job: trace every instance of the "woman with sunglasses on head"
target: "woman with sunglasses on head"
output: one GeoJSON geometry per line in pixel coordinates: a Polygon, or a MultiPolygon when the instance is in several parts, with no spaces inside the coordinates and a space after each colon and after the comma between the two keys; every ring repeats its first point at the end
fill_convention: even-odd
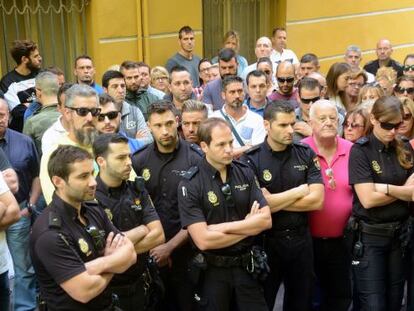
{"type": "Polygon", "coordinates": [[[403,71],[403,75],[408,76],[414,77],[414,54],[409,54],[405,57],[404,62],[403,71]]]}
{"type": "Polygon", "coordinates": [[[349,81],[351,77],[351,66],[348,64],[343,62],[339,62],[333,64],[330,68],[326,77],[327,83],[327,95],[330,101],[334,102],[341,110],[346,110],[346,95],[345,91],[349,81]]]}
{"type": "Polygon", "coordinates": [[[414,185],[414,181],[411,175],[413,171],[413,158],[411,150],[406,149],[404,143],[398,138],[397,131],[403,120],[403,108],[401,103],[396,97],[386,96],[379,99],[375,102],[370,115],[370,121],[372,125],[372,133],[366,137],[357,141],[352,147],[349,162],[349,182],[353,189],[354,194],[352,216],[353,214],[352,226],[354,237],[352,247],[352,262],[353,274],[359,303],[361,311],[373,310],[378,311],[400,311],[404,288],[406,260],[404,256],[405,248],[401,239],[410,213],[408,202],[412,200],[414,185]]]}
{"type": "Polygon", "coordinates": [[[414,77],[404,76],[402,76],[397,79],[396,85],[394,87],[394,95],[397,97],[407,97],[411,99],[412,100],[414,100],[414,77]]]}
{"type": "Polygon", "coordinates": [[[344,135],[343,135],[345,139],[354,143],[355,142],[362,137],[366,136],[370,128],[369,123],[369,114],[365,109],[361,107],[357,107],[346,114],[345,119],[343,126],[344,135]]]}
{"type": "Polygon", "coordinates": [[[402,98],[399,98],[403,106],[404,113],[403,116],[403,121],[402,125],[398,128],[397,132],[401,137],[404,141],[404,139],[409,140],[413,138],[414,138],[414,118],[413,120],[414,112],[414,102],[410,98],[404,97],[400,97],[402,98]]]}

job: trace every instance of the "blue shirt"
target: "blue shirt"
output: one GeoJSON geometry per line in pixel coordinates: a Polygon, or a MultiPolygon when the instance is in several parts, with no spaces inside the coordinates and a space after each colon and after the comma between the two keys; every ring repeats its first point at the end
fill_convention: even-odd
{"type": "Polygon", "coordinates": [[[94,82],[90,85],[98,94],[99,95],[104,93],[104,92],[103,88],[99,85],[94,82]]]}
{"type": "Polygon", "coordinates": [[[131,155],[135,153],[137,151],[141,149],[148,144],[145,143],[141,140],[134,139],[129,137],[124,133],[123,132],[119,132],[119,134],[120,134],[128,139],[128,144],[130,149],[131,155]]]}
{"type": "Polygon", "coordinates": [[[4,138],[0,139],[0,147],[6,155],[12,167],[16,171],[19,182],[19,189],[15,196],[17,201],[20,203],[25,200],[29,200],[33,179],[39,176],[40,161],[34,143],[31,138],[25,135],[11,129],[7,129],[5,133],[4,138]]]}
{"type": "Polygon", "coordinates": [[[32,101],[27,109],[25,110],[24,115],[24,122],[38,110],[42,107],[41,106],[36,100],[32,101]]]}
{"type": "Polygon", "coordinates": [[[263,106],[259,108],[255,108],[255,107],[251,105],[250,100],[250,98],[247,98],[244,102],[252,112],[254,112],[258,114],[263,118],[264,116],[264,111],[269,101],[266,97],[266,104],[263,106]]]}

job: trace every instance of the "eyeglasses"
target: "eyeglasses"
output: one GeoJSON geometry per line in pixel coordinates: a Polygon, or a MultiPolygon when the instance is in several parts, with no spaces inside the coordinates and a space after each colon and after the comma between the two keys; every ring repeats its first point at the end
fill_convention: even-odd
{"type": "Polygon", "coordinates": [[[414,71],[414,65],[406,65],[403,67],[403,71],[414,71]]]}
{"type": "Polygon", "coordinates": [[[308,104],[313,103],[319,100],[320,98],[320,96],[316,96],[318,97],[310,98],[303,98],[301,97],[300,99],[303,104],[308,104]]]}
{"type": "Polygon", "coordinates": [[[277,81],[280,83],[293,83],[294,81],[294,77],[289,77],[285,78],[277,77],[277,81]]]}
{"type": "Polygon", "coordinates": [[[395,92],[402,94],[405,92],[407,92],[407,94],[413,94],[414,92],[414,87],[407,88],[403,88],[399,86],[395,86],[395,89],[394,87],[395,92]]]}
{"type": "Polygon", "coordinates": [[[382,129],[390,131],[390,130],[397,129],[401,126],[402,122],[397,123],[381,122],[380,121],[380,126],[382,129]]]}
{"type": "Polygon", "coordinates": [[[344,128],[348,128],[351,127],[352,129],[359,128],[364,128],[364,125],[357,124],[355,123],[346,122],[342,125],[344,125],[344,128]]]}
{"type": "Polygon", "coordinates": [[[159,81],[168,80],[168,77],[164,76],[160,77],[155,78],[156,81],[159,81]]]}
{"type": "Polygon", "coordinates": [[[95,117],[99,115],[101,111],[101,108],[86,108],[82,107],[78,108],[65,106],[67,108],[71,110],[76,111],[77,115],[83,117],[87,116],[90,112],[92,116],[95,117]]]}
{"type": "Polygon", "coordinates": [[[412,114],[410,113],[405,114],[403,115],[403,119],[404,121],[408,121],[412,119],[412,114]]]}
{"type": "Polygon", "coordinates": [[[110,120],[112,120],[118,117],[119,113],[118,111],[113,111],[103,114],[102,113],[98,115],[98,121],[101,122],[105,120],[105,116],[106,117],[110,120]]]}
{"type": "Polygon", "coordinates": [[[332,168],[327,168],[325,171],[325,173],[328,178],[328,184],[330,188],[330,189],[334,190],[336,187],[336,182],[334,178],[334,173],[332,168]]]}
{"type": "Polygon", "coordinates": [[[103,251],[105,247],[105,232],[104,230],[100,230],[94,226],[92,225],[88,225],[90,226],[85,227],[85,229],[89,236],[92,238],[94,245],[98,251],[99,252],[103,251]]]}

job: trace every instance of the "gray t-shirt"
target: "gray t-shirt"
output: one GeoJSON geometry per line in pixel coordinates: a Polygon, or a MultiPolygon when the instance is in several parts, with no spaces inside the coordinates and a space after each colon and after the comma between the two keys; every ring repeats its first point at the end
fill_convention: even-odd
{"type": "Polygon", "coordinates": [[[190,73],[192,79],[193,85],[193,87],[198,87],[199,85],[199,78],[198,65],[201,59],[197,55],[193,55],[192,59],[188,59],[178,53],[177,53],[169,59],[168,60],[165,66],[169,73],[171,72],[172,68],[178,65],[180,65],[186,68],[190,73]]]}

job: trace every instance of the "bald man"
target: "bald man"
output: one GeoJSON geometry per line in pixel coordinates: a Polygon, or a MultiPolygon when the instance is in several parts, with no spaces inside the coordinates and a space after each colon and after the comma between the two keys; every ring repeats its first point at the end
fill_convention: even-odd
{"type": "Polygon", "coordinates": [[[297,100],[297,88],[294,87],[295,79],[295,68],[293,64],[289,61],[282,61],[278,66],[276,72],[276,78],[278,86],[278,89],[269,96],[270,101],[279,100],[288,100],[292,105],[295,109],[299,106],[297,100]]]}
{"type": "MultiPolygon", "coordinates": [[[[271,40],[267,37],[260,37],[256,42],[255,50],[255,54],[257,59],[258,60],[263,57],[270,57],[271,53],[273,49],[271,40]]],[[[244,69],[241,75],[241,78],[245,81],[248,74],[252,71],[257,69],[257,62],[255,62],[244,69]]],[[[273,64],[273,72],[275,72],[276,66],[277,65],[273,64]]]]}
{"type": "Polygon", "coordinates": [[[392,59],[391,56],[393,51],[391,43],[388,39],[382,39],[378,41],[376,48],[377,59],[369,62],[364,66],[364,70],[375,75],[380,67],[392,67],[397,73],[398,77],[403,75],[403,66],[398,62],[392,59]]]}

